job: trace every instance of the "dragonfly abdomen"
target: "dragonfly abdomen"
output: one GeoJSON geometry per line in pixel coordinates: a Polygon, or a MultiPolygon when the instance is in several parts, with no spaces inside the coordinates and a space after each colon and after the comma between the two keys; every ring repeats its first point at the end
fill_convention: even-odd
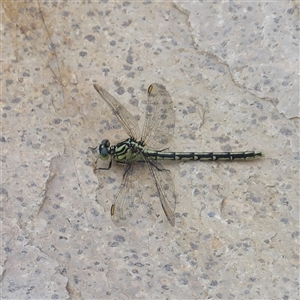
{"type": "Polygon", "coordinates": [[[148,156],[155,160],[185,160],[183,161],[190,160],[201,160],[205,161],[212,160],[212,161],[217,160],[244,160],[254,158],[258,156],[262,156],[262,152],[253,151],[237,152],[161,152],[149,150],[145,150],[144,153],[148,156]]]}

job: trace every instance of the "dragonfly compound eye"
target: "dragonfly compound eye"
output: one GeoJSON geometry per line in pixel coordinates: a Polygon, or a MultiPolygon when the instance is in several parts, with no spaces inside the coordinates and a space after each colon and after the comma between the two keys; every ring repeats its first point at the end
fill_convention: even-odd
{"type": "Polygon", "coordinates": [[[100,158],[104,160],[108,159],[110,150],[109,151],[110,144],[109,140],[106,139],[102,141],[98,148],[98,152],[100,156],[100,158]]]}
{"type": "Polygon", "coordinates": [[[100,152],[99,150],[100,158],[104,160],[108,159],[109,155],[108,149],[105,147],[100,147],[100,152]]]}
{"type": "Polygon", "coordinates": [[[110,144],[109,140],[105,139],[101,142],[101,146],[104,147],[108,148],[110,145],[110,144]]]}

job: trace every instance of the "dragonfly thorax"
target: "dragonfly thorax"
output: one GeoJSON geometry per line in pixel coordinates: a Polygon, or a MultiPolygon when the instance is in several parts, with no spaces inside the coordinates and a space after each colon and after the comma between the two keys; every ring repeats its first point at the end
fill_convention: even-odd
{"type": "Polygon", "coordinates": [[[107,160],[112,155],[113,159],[119,162],[124,162],[128,160],[138,160],[142,159],[141,154],[142,150],[143,152],[144,145],[142,141],[137,142],[134,138],[129,138],[113,146],[111,146],[109,140],[107,139],[102,140],[102,141],[99,146],[98,145],[97,151],[99,155],[102,160],[107,160]]]}
{"type": "Polygon", "coordinates": [[[117,162],[124,162],[132,160],[143,160],[143,158],[141,152],[143,152],[144,146],[143,142],[141,141],[137,141],[133,138],[131,137],[117,144],[117,145],[110,147],[110,153],[117,162]]]}

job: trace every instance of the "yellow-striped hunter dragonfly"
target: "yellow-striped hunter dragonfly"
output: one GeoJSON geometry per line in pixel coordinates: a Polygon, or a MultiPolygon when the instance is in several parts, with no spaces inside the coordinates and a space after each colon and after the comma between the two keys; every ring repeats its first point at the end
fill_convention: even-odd
{"type": "Polygon", "coordinates": [[[173,135],[175,119],[175,114],[171,97],[166,89],[162,84],[154,83],[149,86],[145,120],[144,126],[141,134],[136,120],[128,110],[122,105],[110,94],[97,84],[93,86],[109,107],[122,125],[129,138],[114,145],[110,145],[109,139],[104,139],[98,147],[90,148],[101,160],[109,160],[109,165],[105,168],[98,168],[94,171],[103,170],[107,170],[111,168],[112,160],[125,165],[122,183],[118,191],[115,202],[111,207],[111,214],[114,224],[118,226],[124,226],[132,217],[139,204],[142,194],[141,189],[136,186],[135,182],[140,181],[144,174],[141,171],[141,163],[147,166],[153,181],[155,183],[161,204],[169,223],[173,226],[175,225],[175,216],[176,196],[173,181],[168,170],[157,160],[179,160],[183,161],[190,160],[237,160],[257,157],[262,156],[262,152],[255,151],[235,152],[165,152],[173,135]]]}

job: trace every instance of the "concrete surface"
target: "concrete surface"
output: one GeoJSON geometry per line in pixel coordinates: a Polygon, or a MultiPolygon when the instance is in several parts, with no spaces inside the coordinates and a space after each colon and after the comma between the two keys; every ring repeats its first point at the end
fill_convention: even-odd
{"type": "Polygon", "coordinates": [[[299,65],[298,3],[291,1],[249,2],[134,1],[130,2],[105,1],[79,2],[8,1],[1,4],[2,32],[2,117],[1,151],[2,171],[1,201],[2,215],[1,299],[295,299],[299,297],[299,87],[298,77],[299,65]],[[120,125],[93,88],[93,83],[99,84],[117,98],[142,124],[147,87],[154,82],[163,83],[172,96],[176,117],[175,134],[170,150],[183,151],[232,151],[255,150],[265,152],[265,158],[243,162],[193,162],[164,164],[171,172],[177,192],[176,223],[174,229],[169,225],[157,198],[151,196],[151,182],[145,177],[143,203],[125,228],[115,227],[110,218],[110,207],[122,178],[123,166],[116,166],[97,177],[94,173],[88,147],[94,147],[105,137],[114,143],[127,136],[120,125]]]}

